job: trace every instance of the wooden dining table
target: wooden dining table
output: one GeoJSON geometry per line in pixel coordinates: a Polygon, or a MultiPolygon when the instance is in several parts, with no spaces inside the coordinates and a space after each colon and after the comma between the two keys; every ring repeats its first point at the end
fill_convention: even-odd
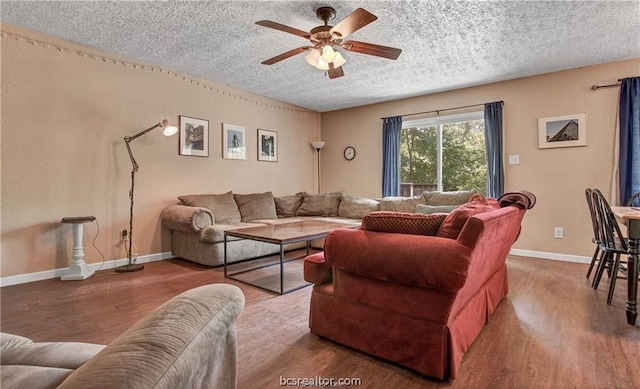
{"type": "Polygon", "coordinates": [[[624,206],[612,206],[611,208],[617,219],[625,225],[627,229],[629,244],[628,243],[629,254],[627,266],[628,268],[627,280],[628,288],[626,310],[627,320],[628,324],[635,325],[637,316],[637,301],[638,273],[640,250],[640,208],[624,206]]]}

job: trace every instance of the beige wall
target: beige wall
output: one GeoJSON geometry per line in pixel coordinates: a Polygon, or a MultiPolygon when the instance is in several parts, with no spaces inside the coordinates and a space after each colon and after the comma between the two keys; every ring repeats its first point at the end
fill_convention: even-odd
{"type": "MultiPolygon", "coordinates": [[[[506,190],[527,189],[538,195],[538,204],[526,216],[522,234],[513,248],[524,250],[590,257],[593,251],[591,240],[592,232],[583,190],[588,187],[599,188],[608,194],[611,185],[618,88],[602,89],[594,92],[589,89],[594,84],[613,84],[620,78],[640,75],[640,58],[625,61],[576,69],[390,102],[322,114],[322,139],[327,143],[322,152],[322,191],[345,190],[349,193],[366,196],[380,196],[382,176],[382,117],[392,116],[502,100],[504,104],[505,155],[516,154],[520,156],[520,165],[505,165],[506,190]],[[588,130],[586,147],[537,149],[537,118],[577,113],[587,112],[588,130]],[[342,157],[342,150],[348,145],[354,146],[358,152],[356,158],[349,162],[342,157]],[[564,227],[564,239],[553,239],[554,227],[564,227]]],[[[464,112],[459,110],[446,112],[452,114],[464,112]]]]}
{"type": "MultiPolygon", "coordinates": [[[[179,114],[208,120],[210,128],[210,153],[209,158],[178,156],[178,136],[167,138],[157,129],[130,143],[141,170],[136,174],[134,240],[139,256],[170,251],[166,232],[160,227],[159,214],[164,206],[174,203],[180,194],[233,192],[244,193],[272,190],[275,195],[291,194],[301,190],[313,191],[316,183],[315,152],[308,144],[319,137],[320,115],[291,105],[151,66],[133,66],[134,61],[5,24],[2,28],[2,101],[1,209],[2,217],[1,277],[68,267],[71,250],[71,226],[58,223],[63,216],[95,215],[100,223],[100,232],[96,244],[109,260],[125,258],[126,254],[119,240],[119,231],[128,227],[130,174],[131,168],[123,137],[137,133],[166,117],[177,124],[179,114]],[[245,126],[248,145],[247,161],[225,160],[221,158],[222,122],[245,126]],[[257,161],[257,127],[277,131],[279,136],[279,159],[277,163],[257,161]]],[[[84,243],[87,263],[100,262],[99,254],[90,246],[96,231],[96,224],[85,224],[84,243]]]]}
{"type": "MultiPolygon", "coordinates": [[[[71,250],[71,228],[58,222],[64,216],[95,215],[100,223],[100,232],[96,244],[108,260],[125,258],[125,251],[119,241],[119,231],[128,227],[130,164],[122,137],[137,133],[165,117],[177,123],[179,114],[210,120],[210,156],[206,158],[178,156],[178,136],[166,139],[158,129],[131,143],[141,170],[136,176],[134,238],[139,256],[170,251],[165,230],[160,227],[159,212],[165,206],[174,202],[177,195],[192,193],[218,193],[230,190],[241,193],[272,190],[278,196],[315,188],[315,153],[308,144],[320,135],[320,114],[260,96],[147,65],[133,67],[133,61],[3,23],[1,70],[2,83],[1,148],[1,277],[68,267],[71,250]],[[245,162],[221,159],[221,126],[223,122],[246,126],[249,153],[245,162]],[[257,127],[279,131],[279,162],[257,162],[257,127]]],[[[520,154],[521,165],[506,165],[506,190],[529,189],[539,197],[537,207],[528,213],[516,249],[584,256],[591,256],[590,227],[583,192],[586,187],[606,189],[610,187],[618,88],[590,91],[590,85],[615,83],[616,79],[640,74],[640,59],[601,65],[322,114],[322,139],[327,143],[322,152],[322,191],[346,189],[351,194],[376,197],[381,195],[381,117],[500,100],[504,100],[505,154],[520,154]],[[581,112],[588,113],[588,147],[538,150],[537,145],[537,118],[581,112]],[[349,163],[341,155],[346,145],[356,146],[358,156],[349,163]],[[553,239],[553,227],[565,227],[564,240],[553,239]]],[[[99,254],[89,245],[96,232],[96,224],[86,224],[84,233],[86,260],[90,263],[100,262],[99,254]]]]}

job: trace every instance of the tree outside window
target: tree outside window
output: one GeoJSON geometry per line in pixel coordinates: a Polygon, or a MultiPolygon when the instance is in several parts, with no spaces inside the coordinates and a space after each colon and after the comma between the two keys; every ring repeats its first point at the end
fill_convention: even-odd
{"type": "Polygon", "coordinates": [[[461,190],[474,190],[480,193],[486,193],[487,181],[487,164],[484,137],[484,122],[482,113],[475,113],[462,118],[458,117],[447,117],[421,121],[406,122],[401,133],[401,184],[403,195],[407,195],[407,188],[412,187],[414,195],[426,190],[452,191],[461,190]]]}

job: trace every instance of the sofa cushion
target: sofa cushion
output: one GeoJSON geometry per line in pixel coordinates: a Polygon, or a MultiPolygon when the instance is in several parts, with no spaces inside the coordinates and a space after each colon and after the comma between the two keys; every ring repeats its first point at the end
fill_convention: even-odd
{"type": "Polygon", "coordinates": [[[303,201],[296,213],[297,216],[338,216],[339,212],[339,207],[343,193],[342,191],[338,192],[315,194],[310,194],[306,192],[303,193],[303,201]]]}
{"type": "Polygon", "coordinates": [[[303,201],[303,192],[299,192],[294,195],[279,197],[274,197],[275,203],[276,211],[278,218],[292,217],[296,215],[296,213],[303,201]]]}
{"type": "Polygon", "coordinates": [[[106,347],[98,344],[75,342],[36,342],[34,343],[14,347],[2,352],[2,365],[26,365],[65,369],[76,369],[92,358],[106,347]]]}
{"type": "Polygon", "coordinates": [[[478,194],[474,194],[468,203],[459,206],[452,211],[446,218],[438,230],[437,236],[456,239],[467,221],[473,215],[501,208],[498,203],[494,198],[486,198],[482,195],[478,194]]]}
{"type": "Polygon", "coordinates": [[[370,231],[419,235],[428,235],[432,236],[436,234],[441,224],[447,216],[446,214],[435,214],[429,215],[410,213],[394,212],[381,211],[368,214],[363,218],[362,225],[362,229],[370,231]]]}
{"type": "Polygon", "coordinates": [[[385,197],[381,199],[380,204],[380,211],[399,212],[414,212],[417,205],[420,204],[426,204],[425,197],[421,195],[414,197],[385,197]]]}
{"type": "Polygon", "coordinates": [[[215,223],[222,223],[231,224],[241,222],[241,216],[237,204],[234,199],[232,190],[223,194],[204,194],[179,196],[178,199],[184,204],[189,206],[202,207],[209,209],[213,214],[215,223]]]}
{"type": "Polygon", "coordinates": [[[264,192],[266,193],[254,194],[233,194],[234,198],[240,212],[242,221],[246,222],[258,219],[277,219],[276,209],[274,199],[272,192],[264,192]]]}
{"type": "Polygon", "coordinates": [[[12,334],[4,333],[0,333],[0,354],[5,352],[10,349],[14,347],[22,346],[34,343],[31,339],[21,336],[12,334]]]}
{"type": "Polygon", "coordinates": [[[418,204],[415,209],[415,213],[425,214],[442,213],[449,213],[458,206],[456,205],[434,205],[422,204],[418,204]]]}
{"type": "Polygon", "coordinates": [[[340,202],[338,215],[342,217],[360,219],[372,212],[378,211],[380,206],[379,201],[367,198],[349,195],[344,194],[340,202]]]}
{"type": "Polygon", "coordinates": [[[440,192],[436,191],[430,192],[424,192],[423,195],[427,204],[430,205],[440,206],[441,205],[458,205],[463,204],[468,202],[473,194],[476,192],[472,190],[468,190],[466,191],[452,191],[440,192]]]}
{"type": "MultiPolygon", "coordinates": [[[[247,228],[265,226],[265,224],[242,222],[227,224],[221,224],[217,223],[213,225],[206,227],[200,231],[200,236],[199,238],[202,243],[207,243],[211,244],[220,243],[224,242],[225,231],[241,229],[242,228],[247,228]]],[[[228,241],[239,240],[243,238],[228,237],[228,241]]]]}

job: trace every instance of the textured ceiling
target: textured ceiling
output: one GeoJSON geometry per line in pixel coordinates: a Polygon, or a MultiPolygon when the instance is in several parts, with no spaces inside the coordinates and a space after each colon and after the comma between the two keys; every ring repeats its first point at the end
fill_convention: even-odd
{"type": "Polygon", "coordinates": [[[414,96],[640,56],[640,1],[338,1],[328,2],[306,1],[160,1],[138,2],[108,1],[1,1],[0,20],[90,46],[321,112],[414,96]],[[346,76],[331,80],[323,72],[308,65],[301,54],[270,66],[259,64],[264,60],[308,43],[304,38],[260,26],[254,22],[266,19],[307,31],[323,23],[314,16],[316,8],[328,5],[338,12],[332,26],[360,6],[376,15],[379,19],[351,35],[350,39],[400,48],[404,51],[396,61],[350,52],[341,52],[347,61],[343,68],[346,76]]]}

